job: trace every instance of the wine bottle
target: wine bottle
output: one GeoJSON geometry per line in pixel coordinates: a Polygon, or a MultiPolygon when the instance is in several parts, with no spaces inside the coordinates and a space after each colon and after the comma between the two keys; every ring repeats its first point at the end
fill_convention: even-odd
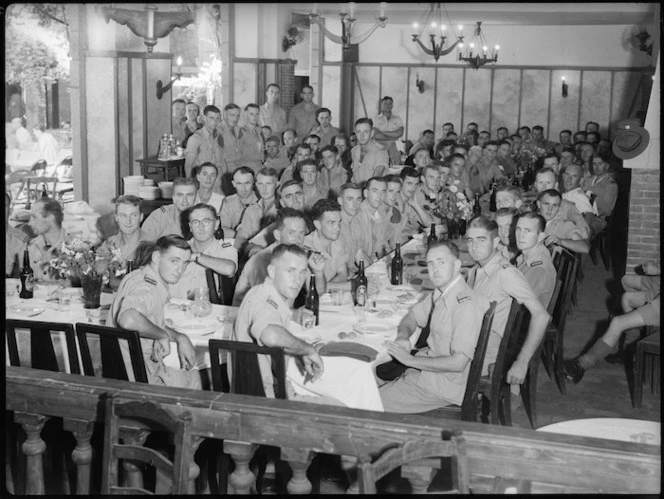
{"type": "Polygon", "coordinates": [[[395,253],[391,263],[391,277],[390,281],[392,285],[401,285],[403,282],[403,260],[400,253],[400,244],[398,241],[396,244],[395,253]]]}
{"type": "Polygon", "coordinates": [[[12,278],[20,278],[20,269],[21,269],[19,261],[19,257],[17,253],[15,254],[14,255],[14,260],[12,268],[9,277],[12,278]]]}
{"type": "Polygon", "coordinates": [[[129,258],[126,262],[126,267],[127,269],[126,274],[128,274],[133,271],[135,267],[134,264],[134,260],[130,259],[129,258]]]}
{"type": "Polygon", "coordinates": [[[47,186],[44,182],[42,185],[42,193],[41,197],[44,198],[48,198],[47,186]]]}
{"type": "Polygon", "coordinates": [[[34,272],[30,265],[29,252],[27,247],[24,252],[24,256],[23,267],[20,272],[21,288],[20,292],[19,297],[23,299],[29,299],[33,298],[34,282],[34,272]]]}
{"type": "Polygon", "coordinates": [[[481,215],[480,194],[481,193],[476,193],[475,195],[475,199],[473,209],[473,217],[477,217],[477,216],[481,215]]]}
{"type": "Polygon", "coordinates": [[[357,277],[357,285],[355,293],[355,300],[356,306],[362,307],[366,306],[367,301],[368,287],[368,281],[365,275],[364,264],[364,260],[360,260],[359,269],[357,277]]]}
{"type": "Polygon", "coordinates": [[[429,245],[437,241],[438,240],[436,234],[435,228],[435,224],[433,222],[431,225],[430,233],[427,240],[427,244],[429,245]]]}
{"type": "Polygon", "coordinates": [[[319,326],[319,298],[316,287],[315,280],[315,276],[312,274],[310,277],[310,283],[305,302],[305,308],[309,310],[314,313],[316,320],[315,324],[319,326]]]}
{"type": "Polygon", "coordinates": [[[496,202],[496,190],[497,184],[495,181],[492,183],[492,187],[490,197],[490,204],[489,208],[490,212],[495,212],[497,211],[496,202]]]}

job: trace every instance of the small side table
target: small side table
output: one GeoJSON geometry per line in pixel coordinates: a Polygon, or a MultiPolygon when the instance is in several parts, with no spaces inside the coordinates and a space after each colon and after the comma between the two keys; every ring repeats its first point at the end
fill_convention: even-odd
{"type": "Polygon", "coordinates": [[[150,168],[163,171],[164,179],[166,181],[170,181],[169,172],[172,167],[176,167],[178,170],[178,176],[185,177],[185,171],[184,169],[185,157],[179,158],[171,158],[167,160],[163,160],[156,158],[147,158],[135,160],[140,164],[141,170],[141,174],[144,176],[149,173],[150,168]]]}
{"type": "Polygon", "coordinates": [[[150,214],[154,210],[166,205],[172,204],[172,199],[159,199],[153,200],[141,199],[141,212],[144,216],[143,220],[145,220],[150,214]]]}

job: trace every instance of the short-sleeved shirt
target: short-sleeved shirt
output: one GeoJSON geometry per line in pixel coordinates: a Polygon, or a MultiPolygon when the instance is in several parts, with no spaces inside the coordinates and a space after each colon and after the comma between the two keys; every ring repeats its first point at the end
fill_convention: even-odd
{"type": "Polygon", "coordinates": [[[193,167],[209,161],[218,167],[220,175],[226,173],[227,169],[224,160],[224,152],[218,140],[219,132],[215,129],[211,134],[206,127],[202,127],[192,134],[188,139],[185,154],[185,167],[186,171],[190,171],[193,167]]]}
{"type": "Polygon", "coordinates": [[[207,204],[215,208],[217,214],[220,214],[222,204],[225,197],[224,195],[213,191],[211,195],[209,200],[204,202],[200,197],[200,190],[198,190],[196,196],[194,204],[203,203],[207,204]]]}
{"type": "Polygon", "coordinates": [[[320,107],[313,103],[311,110],[308,110],[304,101],[293,106],[288,114],[289,114],[287,126],[295,130],[298,138],[299,138],[303,141],[311,129],[317,126],[316,116],[316,112],[320,107]]]}
{"type": "MultiPolygon", "coordinates": [[[[169,289],[170,293],[173,298],[192,299],[194,294],[194,288],[201,287],[207,287],[206,272],[206,267],[193,261],[190,261],[180,279],[176,284],[170,284],[169,289]]],[[[225,259],[234,263],[237,270],[238,258],[238,253],[231,240],[220,240],[214,239],[201,254],[212,257],[225,259]]],[[[193,243],[193,238],[188,241],[191,246],[193,243]]]]}
{"type": "Polygon", "coordinates": [[[501,339],[502,340],[513,298],[520,304],[530,299],[537,299],[535,294],[523,275],[503,257],[496,252],[483,268],[477,264],[469,272],[468,283],[476,293],[490,301],[496,301],[496,308],[489,337],[485,359],[482,371],[483,375],[488,374],[488,365],[495,363],[501,339]]]}
{"type": "Polygon", "coordinates": [[[293,161],[292,163],[283,170],[280,176],[280,185],[282,185],[286,182],[293,179],[294,174],[295,170],[295,162],[293,161]]]}
{"type": "Polygon", "coordinates": [[[553,235],[558,237],[560,239],[582,240],[587,238],[587,233],[584,237],[584,231],[572,220],[562,218],[559,212],[554,219],[551,220],[546,223],[545,232],[547,236],[553,235]]]}
{"type": "Polygon", "coordinates": [[[122,236],[122,233],[115,234],[107,239],[108,243],[113,245],[120,250],[122,258],[126,260],[128,259],[135,260],[136,255],[136,251],[141,241],[146,240],[142,229],[139,229],[139,238],[136,243],[132,243],[126,242],[122,236]]]}
{"type": "Polygon", "coordinates": [[[346,250],[341,240],[332,241],[329,248],[329,252],[325,249],[318,232],[315,231],[304,237],[304,245],[322,253],[327,257],[323,271],[324,277],[328,283],[338,274],[347,275],[347,258],[346,250]]]}
{"type": "Polygon", "coordinates": [[[146,218],[141,227],[142,231],[142,240],[149,241],[156,241],[159,237],[170,234],[174,234],[182,236],[181,221],[181,215],[174,204],[162,206],[154,211],[146,218]]]}
{"type": "Polygon", "coordinates": [[[240,306],[249,290],[254,287],[262,283],[268,277],[267,268],[271,259],[272,252],[278,243],[275,242],[252,256],[246,263],[236,285],[233,301],[233,306],[240,306]]]}
{"type": "Polygon", "coordinates": [[[274,235],[274,231],[276,227],[276,222],[273,222],[259,231],[256,235],[249,240],[249,243],[264,248],[275,242],[274,235]]]}
{"type": "Polygon", "coordinates": [[[236,228],[235,245],[236,249],[241,249],[248,240],[257,234],[260,230],[260,222],[267,217],[276,217],[277,213],[276,200],[274,199],[268,202],[260,198],[256,203],[247,206],[241,222],[236,228]]]}
{"type": "Polygon", "coordinates": [[[594,175],[583,180],[581,185],[583,190],[587,192],[589,191],[597,195],[595,199],[598,215],[603,218],[611,215],[615,206],[618,194],[618,185],[610,175],[606,174],[601,176],[594,175]]]}
{"type": "Polygon", "coordinates": [[[258,202],[258,197],[252,192],[245,205],[237,194],[225,197],[220,212],[220,218],[222,227],[236,230],[239,225],[242,221],[243,215],[248,207],[258,202]]]}
{"type": "Polygon", "coordinates": [[[67,234],[63,227],[56,241],[49,245],[43,235],[38,235],[27,243],[29,253],[30,263],[34,273],[35,280],[50,280],[58,278],[57,271],[50,266],[50,260],[56,257],[61,250],[63,243],[67,242],[67,234]]]}
{"type": "Polygon", "coordinates": [[[10,275],[16,260],[18,263],[19,269],[22,267],[24,254],[29,238],[27,234],[11,226],[7,228],[6,235],[6,271],[5,275],[10,275]]]}
{"type": "MultiPolygon", "coordinates": [[[[423,222],[415,209],[410,205],[401,192],[399,194],[398,208],[402,211],[402,216],[406,218],[406,223],[402,229],[402,237],[406,238],[414,234],[418,233],[423,222]]],[[[418,202],[416,198],[414,202],[418,202]]]]}
{"type": "Polygon", "coordinates": [[[563,199],[570,201],[574,204],[581,214],[587,213],[598,214],[597,209],[595,205],[591,203],[588,197],[584,191],[579,187],[578,187],[570,191],[566,192],[562,194],[563,199]]]}
{"type": "MultiPolygon", "coordinates": [[[[266,328],[271,325],[275,325],[287,328],[292,312],[289,305],[276,289],[271,279],[267,277],[264,282],[252,288],[246,295],[238,311],[233,330],[233,340],[254,343],[263,346],[262,335],[266,328]]],[[[274,381],[272,374],[270,357],[265,355],[258,355],[260,370],[266,397],[271,398],[275,397],[273,385],[274,381]]]]}
{"type": "MultiPolygon", "coordinates": [[[[230,127],[226,121],[222,120],[217,129],[219,133],[218,137],[218,141],[223,149],[224,155],[224,162],[226,166],[225,172],[233,172],[237,167],[241,166],[241,153],[239,145],[239,140],[242,134],[240,126],[230,127]]],[[[223,172],[219,172],[221,176],[223,172]]]]}
{"type": "Polygon", "coordinates": [[[274,168],[277,172],[279,174],[287,169],[291,164],[287,157],[279,155],[275,158],[267,157],[264,163],[264,166],[274,168]]]}
{"type": "Polygon", "coordinates": [[[328,170],[324,165],[318,175],[317,184],[322,195],[331,195],[335,198],[339,196],[341,186],[348,182],[348,172],[341,164],[341,162],[337,162],[333,168],[328,170]]]}
{"type": "MultiPolygon", "coordinates": [[[[403,120],[399,116],[392,114],[389,118],[381,113],[374,117],[372,121],[374,127],[382,132],[389,132],[397,130],[399,128],[404,127],[403,120]]],[[[386,140],[379,142],[387,147],[391,144],[395,144],[396,140],[386,140]]]]}
{"type": "Polygon", "coordinates": [[[318,185],[313,191],[309,191],[306,189],[304,189],[304,209],[309,211],[318,200],[324,199],[327,197],[318,189],[318,185]]]}
{"type": "Polygon", "coordinates": [[[574,203],[565,199],[562,199],[559,211],[557,216],[563,219],[568,219],[574,222],[581,233],[584,239],[588,237],[590,233],[590,229],[582,214],[576,207],[574,203]]]}
{"type": "Polygon", "coordinates": [[[360,221],[357,215],[351,218],[342,209],[341,229],[339,239],[346,250],[347,260],[347,267],[350,275],[356,271],[355,256],[359,247],[359,240],[358,235],[362,230],[360,221]]]}
{"type": "Polygon", "coordinates": [[[545,309],[547,309],[554,290],[557,274],[550,254],[546,247],[541,243],[537,243],[527,254],[522,253],[517,257],[516,266],[522,273],[545,309]]]}
{"type": "Polygon", "coordinates": [[[286,111],[276,104],[273,108],[268,108],[268,104],[267,102],[260,107],[259,122],[260,126],[268,126],[272,129],[272,134],[279,136],[287,129],[287,118],[286,111]]]}
{"type": "Polygon", "coordinates": [[[400,194],[394,206],[390,206],[383,204],[380,209],[384,214],[387,224],[387,237],[390,248],[394,247],[397,242],[403,243],[407,237],[405,234],[407,232],[408,220],[407,209],[413,210],[413,208],[409,206],[403,206],[401,196],[400,194]]]}
{"type": "Polygon", "coordinates": [[[256,126],[252,129],[245,127],[241,128],[242,132],[238,140],[238,146],[240,150],[240,161],[242,166],[247,166],[253,170],[255,174],[263,167],[264,153],[264,140],[260,128],[256,126]]]}
{"type": "Polygon", "coordinates": [[[320,137],[320,148],[324,147],[328,145],[333,145],[334,138],[341,132],[337,127],[330,126],[325,130],[319,125],[312,127],[308,134],[314,134],[320,137]]]}
{"type": "Polygon", "coordinates": [[[361,203],[359,211],[356,217],[359,223],[359,232],[353,235],[358,241],[358,245],[367,255],[373,259],[376,252],[381,253],[383,247],[387,244],[389,220],[384,213],[379,209],[374,212],[366,200],[361,203]]]}
{"type": "Polygon", "coordinates": [[[353,182],[360,184],[370,178],[374,177],[377,167],[382,167],[386,170],[389,165],[389,156],[385,147],[372,139],[366,146],[366,153],[363,159],[361,159],[362,148],[359,144],[352,148],[351,153],[352,162],[353,182]]]}
{"type": "MultiPolygon", "coordinates": [[[[433,401],[439,398],[441,407],[447,401],[458,405],[462,404],[472,359],[475,352],[484,314],[488,307],[487,300],[479,296],[466,283],[460,275],[443,292],[436,290],[412,307],[411,311],[419,327],[425,327],[433,306],[427,348],[420,350],[417,356],[436,357],[448,357],[458,353],[462,354],[470,360],[462,372],[437,372],[408,369],[402,378],[397,379],[394,383],[410,383],[416,380],[416,387],[413,391],[422,390],[427,394],[432,396],[433,401]]],[[[430,409],[432,400],[428,397],[419,408],[417,400],[408,400],[408,412],[419,412],[430,409]]],[[[391,404],[383,398],[386,412],[391,404]]],[[[382,397],[386,392],[381,388],[382,397]]],[[[389,401],[398,404],[399,400],[389,401]]]]}

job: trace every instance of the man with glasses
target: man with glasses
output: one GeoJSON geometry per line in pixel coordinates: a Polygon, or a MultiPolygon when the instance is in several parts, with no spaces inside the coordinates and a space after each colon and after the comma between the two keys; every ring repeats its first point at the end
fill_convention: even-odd
{"type": "Polygon", "coordinates": [[[231,242],[215,239],[215,232],[219,225],[216,211],[212,206],[202,203],[198,203],[189,210],[188,222],[193,237],[188,242],[192,250],[189,262],[177,283],[168,285],[172,298],[179,298],[194,299],[194,289],[207,286],[205,271],[210,268],[216,273],[228,277],[233,277],[237,269],[238,253],[231,242]]]}
{"type": "Polygon", "coordinates": [[[147,218],[143,224],[141,238],[146,241],[156,241],[159,237],[170,234],[182,236],[181,215],[184,211],[194,204],[198,187],[198,181],[194,178],[189,178],[177,177],[173,183],[173,192],[172,196],[173,204],[162,206],[158,209],[154,210],[147,218]]]}
{"type": "Polygon", "coordinates": [[[123,259],[128,260],[136,260],[136,251],[141,241],[146,239],[140,226],[143,217],[140,211],[141,205],[141,199],[133,195],[124,195],[117,198],[115,202],[115,218],[119,231],[118,233],[108,238],[107,242],[120,250],[123,259]]]}

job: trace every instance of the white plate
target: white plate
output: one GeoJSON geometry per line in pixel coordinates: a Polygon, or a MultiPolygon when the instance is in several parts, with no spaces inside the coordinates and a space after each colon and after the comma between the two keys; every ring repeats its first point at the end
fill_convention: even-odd
{"type": "Polygon", "coordinates": [[[16,304],[8,306],[10,310],[21,313],[29,313],[35,314],[44,312],[45,308],[32,305],[24,304],[16,304]]]}
{"type": "Polygon", "coordinates": [[[357,323],[353,325],[353,329],[361,333],[366,334],[383,334],[392,331],[395,327],[379,324],[363,324],[357,323]]]}
{"type": "Polygon", "coordinates": [[[215,332],[217,329],[221,329],[224,326],[213,318],[211,319],[186,319],[175,321],[172,326],[175,330],[188,336],[200,336],[206,334],[215,332]]]}

